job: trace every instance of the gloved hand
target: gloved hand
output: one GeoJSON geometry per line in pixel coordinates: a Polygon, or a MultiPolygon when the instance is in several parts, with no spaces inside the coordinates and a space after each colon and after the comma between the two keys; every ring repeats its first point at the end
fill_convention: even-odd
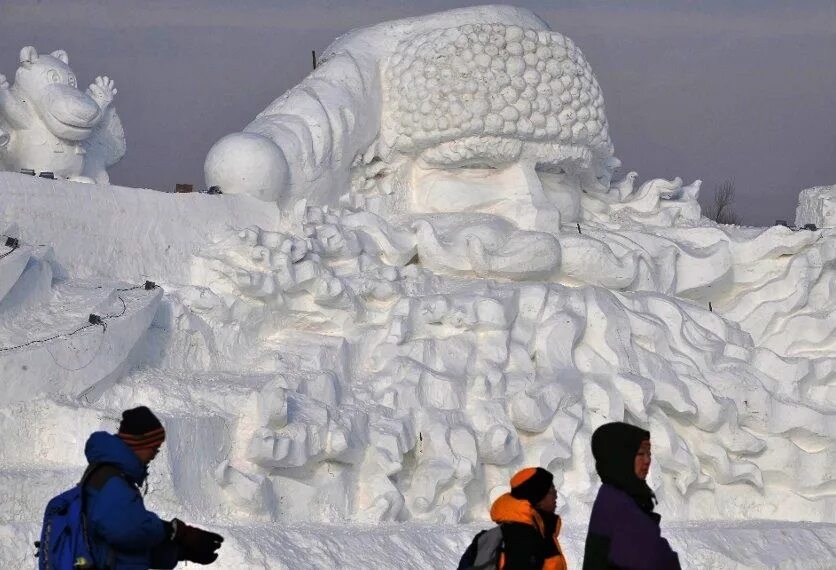
{"type": "Polygon", "coordinates": [[[178,546],[179,554],[178,559],[190,561],[205,565],[210,564],[218,558],[217,551],[220,547],[224,539],[221,535],[188,525],[177,519],[173,519],[171,523],[172,533],[172,542],[178,546]]]}

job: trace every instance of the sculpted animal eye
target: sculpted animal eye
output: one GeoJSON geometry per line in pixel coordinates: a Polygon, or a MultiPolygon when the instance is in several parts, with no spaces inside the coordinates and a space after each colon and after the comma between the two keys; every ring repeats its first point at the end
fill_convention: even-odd
{"type": "Polygon", "coordinates": [[[59,73],[55,70],[50,70],[47,75],[47,78],[50,83],[59,83],[61,78],[60,77],[59,73]]]}

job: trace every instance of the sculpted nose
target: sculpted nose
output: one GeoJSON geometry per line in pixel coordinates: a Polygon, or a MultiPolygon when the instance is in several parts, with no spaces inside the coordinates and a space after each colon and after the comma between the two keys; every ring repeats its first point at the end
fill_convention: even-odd
{"type": "Polygon", "coordinates": [[[80,91],[67,85],[53,85],[48,88],[47,96],[45,102],[48,108],[49,113],[64,124],[77,127],[89,127],[93,125],[99,116],[100,108],[92,98],[80,91]]]}

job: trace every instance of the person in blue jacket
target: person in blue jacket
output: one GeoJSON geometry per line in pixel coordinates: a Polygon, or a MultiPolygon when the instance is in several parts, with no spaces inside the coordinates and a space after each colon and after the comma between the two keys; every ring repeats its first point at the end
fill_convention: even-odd
{"type": "Polygon", "coordinates": [[[660,526],[661,516],[654,512],[655,495],[646,482],[651,462],[650,432],[619,421],[600,426],[592,435],[592,451],[602,483],[593,506],[585,547],[583,570],[624,569],[681,570],[678,556],[661,535],[660,526]]]}
{"type": "Polygon", "coordinates": [[[148,465],[155,457],[165,439],[165,430],[156,416],[145,406],[124,411],[118,433],[95,432],[89,438],[84,449],[89,465],[83,479],[84,504],[87,521],[87,531],[97,568],[112,570],[144,570],[152,568],[172,569],[181,559],[209,565],[218,558],[217,550],[224,539],[220,535],[190,526],[177,519],[166,522],[145,507],[140,488],[147,476],[148,465]]]}

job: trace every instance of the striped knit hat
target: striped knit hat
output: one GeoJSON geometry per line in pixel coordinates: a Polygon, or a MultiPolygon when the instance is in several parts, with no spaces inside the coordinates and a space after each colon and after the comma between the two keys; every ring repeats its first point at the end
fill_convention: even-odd
{"type": "Polygon", "coordinates": [[[516,498],[529,501],[533,505],[537,503],[547,495],[553,483],[553,475],[548,471],[540,467],[535,468],[527,468],[520,471],[513,476],[510,481],[511,489],[511,495],[516,498]]]}
{"type": "Polygon", "coordinates": [[[149,449],[161,446],[165,439],[165,431],[159,419],[146,406],[141,406],[123,412],[122,418],[117,435],[130,447],[134,450],[149,449]]]}

